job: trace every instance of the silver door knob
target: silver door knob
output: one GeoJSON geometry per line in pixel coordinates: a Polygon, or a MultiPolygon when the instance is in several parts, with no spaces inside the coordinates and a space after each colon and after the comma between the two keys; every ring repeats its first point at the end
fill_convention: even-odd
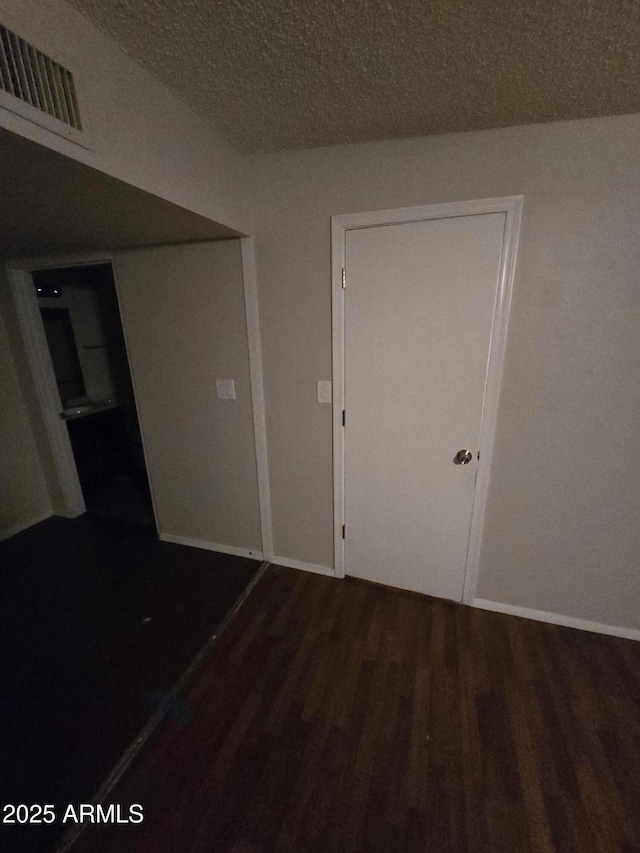
{"type": "Polygon", "coordinates": [[[460,449],[456,455],[453,460],[454,464],[461,465],[467,464],[472,461],[473,455],[471,451],[466,449],[460,449]]]}

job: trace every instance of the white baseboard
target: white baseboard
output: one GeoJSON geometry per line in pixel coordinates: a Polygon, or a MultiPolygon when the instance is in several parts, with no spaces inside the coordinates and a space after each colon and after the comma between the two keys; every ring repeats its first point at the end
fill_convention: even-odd
{"type": "Polygon", "coordinates": [[[52,517],[53,513],[51,511],[47,511],[46,513],[39,515],[12,527],[0,531],[0,541],[5,540],[19,533],[40,522],[52,517]]]}
{"type": "Polygon", "coordinates": [[[162,541],[216,552],[235,556],[246,557],[258,560],[263,560],[263,555],[262,551],[225,545],[204,541],[167,533],[160,533],[158,538],[162,541]]]}
{"type": "Polygon", "coordinates": [[[326,576],[335,577],[335,573],[332,567],[308,563],[288,558],[275,556],[268,560],[272,564],[301,570],[326,576]]]}
{"type": "Polygon", "coordinates": [[[487,610],[572,628],[640,641],[640,630],[626,627],[613,626],[553,613],[476,598],[473,601],[472,606],[487,610]]]}

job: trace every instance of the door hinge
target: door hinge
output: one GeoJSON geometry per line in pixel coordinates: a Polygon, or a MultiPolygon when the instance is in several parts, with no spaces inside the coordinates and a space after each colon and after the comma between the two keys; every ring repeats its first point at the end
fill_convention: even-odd
{"type": "Polygon", "coordinates": [[[342,412],[342,425],[345,426],[346,424],[346,410],[343,409],[342,412]]]}
{"type": "Polygon", "coordinates": [[[346,537],[346,525],[343,525],[342,528],[342,539],[345,539],[346,537]]]}
{"type": "Polygon", "coordinates": [[[344,268],[342,268],[342,288],[345,289],[346,287],[346,269],[344,268]]]}

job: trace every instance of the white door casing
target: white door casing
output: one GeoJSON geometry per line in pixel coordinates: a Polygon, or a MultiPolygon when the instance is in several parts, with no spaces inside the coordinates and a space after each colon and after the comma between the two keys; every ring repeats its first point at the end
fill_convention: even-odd
{"type": "Polygon", "coordinates": [[[496,415],[521,204],[520,197],[337,217],[333,218],[334,496],[335,574],[347,574],[454,600],[473,598],[496,415]],[[469,465],[453,465],[453,457],[462,447],[474,453],[469,465]],[[346,290],[342,286],[342,269],[346,269],[346,290]],[[346,428],[341,413],[346,407],[346,428]]]}
{"type": "Polygon", "coordinates": [[[85,260],[67,256],[60,256],[7,263],[5,269],[10,283],[20,331],[36,397],[46,434],[57,481],[56,485],[59,492],[59,511],[61,515],[73,518],[85,513],[85,504],[66,425],[60,417],[62,407],[33,282],[31,272],[37,269],[71,266],[83,263],[102,263],[110,260],[102,255],[96,258],[92,255],[85,260]]]}

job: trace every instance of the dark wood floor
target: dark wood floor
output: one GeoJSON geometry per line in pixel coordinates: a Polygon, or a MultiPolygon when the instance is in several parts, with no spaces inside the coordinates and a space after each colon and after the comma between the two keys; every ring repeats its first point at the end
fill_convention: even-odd
{"type": "Polygon", "coordinates": [[[220,637],[185,697],[193,716],[187,726],[166,722],[109,799],[127,812],[133,802],[144,806],[143,824],[91,827],[73,853],[284,853],[462,851],[540,851],[628,853],[640,850],[640,644],[534,622],[380,588],[354,580],[340,581],[270,566],[220,637]]]}
{"type": "MultiPolygon", "coordinates": [[[[0,808],[5,804],[53,803],[58,814],[67,803],[89,802],[106,776],[155,711],[160,709],[184,723],[188,715],[171,697],[172,687],[210,637],[260,567],[256,561],[158,542],[154,528],[86,518],[73,519],[52,518],[0,544],[0,808]]],[[[58,820],[50,826],[14,827],[0,824],[0,851],[33,853],[48,848],[66,830],[58,820]]]]}

